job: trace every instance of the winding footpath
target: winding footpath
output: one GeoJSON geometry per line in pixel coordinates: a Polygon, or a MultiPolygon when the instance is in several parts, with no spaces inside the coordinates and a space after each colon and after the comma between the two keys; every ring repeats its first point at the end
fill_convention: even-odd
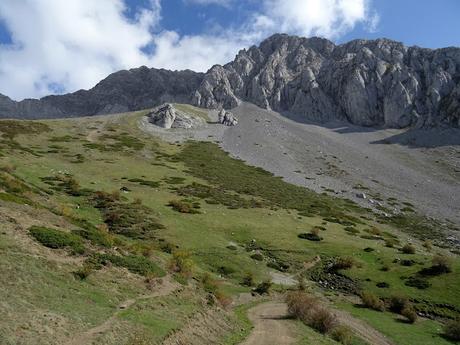
{"type": "Polygon", "coordinates": [[[273,301],[269,301],[258,305],[250,309],[248,313],[249,318],[253,324],[254,328],[249,336],[241,345],[286,345],[293,344],[297,340],[292,320],[288,319],[287,307],[285,303],[273,301]]]}

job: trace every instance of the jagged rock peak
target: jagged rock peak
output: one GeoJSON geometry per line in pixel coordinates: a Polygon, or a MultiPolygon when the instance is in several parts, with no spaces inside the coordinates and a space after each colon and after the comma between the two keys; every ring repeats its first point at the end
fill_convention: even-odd
{"type": "Polygon", "coordinates": [[[301,115],[306,119],[323,122],[336,119],[345,120],[358,125],[396,127],[445,125],[459,127],[460,120],[460,48],[449,48],[433,50],[416,47],[406,47],[401,43],[386,39],[370,40],[355,40],[338,46],[323,38],[305,38],[280,34],[276,34],[263,41],[259,46],[240,51],[234,61],[222,66],[216,65],[207,72],[200,86],[191,99],[195,105],[210,108],[233,108],[245,100],[264,108],[301,115]]]}

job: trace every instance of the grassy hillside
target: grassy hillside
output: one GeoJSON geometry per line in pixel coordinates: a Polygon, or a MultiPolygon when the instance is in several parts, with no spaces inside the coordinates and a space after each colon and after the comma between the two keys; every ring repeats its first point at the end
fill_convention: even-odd
{"type": "MultiPolygon", "coordinates": [[[[0,299],[4,317],[0,323],[0,338],[7,344],[59,344],[95,341],[99,344],[157,344],[185,327],[198,315],[222,307],[226,308],[214,325],[205,324],[214,343],[235,343],[250,329],[240,307],[232,309],[230,301],[270,277],[270,272],[301,276],[308,280],[312,292],[327,296],[336,305],[367,321],[397,343],[446,344],[441,334],[442,322],[460,316],[460,259],[446,249],[434,247],[413,238],[410,220],[388,221],[348,201],[319,194],[288,184],[267,172],[231,158],[212,143],[195,142],[168,144],[141,132],[137,124],[143,112],[100,117],[33,122],[0,120],[0,215],[2,222],[0,237],[0,299]],[[427,317],[413,325],[401,324],[398,314],[372,311],[354,306],[356,299],[342,296],[358,296],[364,291],[373,294],[388,304],[392,296],[407,296],[418,313],[427,317]],[[430,269],[434,255],[441,255],[449,261],[449,272],[438,273],[430,269]],[[303,268],[318,255],[322,261],[309,271],[303,268]]],[[[329,343],[334,341],[300,325],[299,334],[312,343],[329,343]]]]}

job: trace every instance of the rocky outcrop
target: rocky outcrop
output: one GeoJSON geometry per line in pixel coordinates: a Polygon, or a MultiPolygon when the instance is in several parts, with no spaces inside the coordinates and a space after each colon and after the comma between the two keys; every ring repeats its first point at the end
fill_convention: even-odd
{"type": "Polygon", "coordinates": [[[218,115],[218,122],[221,124],[228,126],[234,126],[238,124],[238,121],[234,114],[228,111],[226,111],[223,109],[221,109],[218,115]]]}
{"type": "Polygon", "coordinates": [[[425,127],[442,124],[458,127],[460,123],[460,48],[450,48],[433,50],[416,47],[407,47],[400,43],[385,39],[371,41],[357,40],[338,46],[323,38],[303,38],[285,35],[274,35],[260,44],[239,52],[234,61],[224,66],[214,66],[206,74],[200,86],[193,96],[193,103],[198,106],[214,108],[222,107],[231,108],[243,101],[251,102],[263,108],[300,115],[309,120],[324,122],[335,119],[346,120],[354,124],[366,126],[381,126],[401,128],[411,126],[425,127]]]}
{"type": "Polygon", "coordinates": [[[204,125],[205,121],[201,118],[190,115],[178,110],[171,104],[166,103],[154,109],[147,115],[150,122],[158,126],[166,129],[175,128],[181,128],[185,129],[194,128],[204,125]]]}
{"type": "Polygon", "coordinates": [[[123,70],[110,75],[90,90],[82,90],[69,94],[45,97],[39,100],[35,99],[28,99],[18,102],[13,101],[6,96],[0,95],[0,118],[53,118],[116,113],[145,109],[154,107],[165,102],[190,103],[193,93],[199,86],[205,74],[191,71],[172,71],[143,67],[127,70],[123,70]]]}
{"type": "Polygon", "coordinates": [[[277,34],[265,40],[259,45],[240,51],[234,61],[223,66],[215,65],[205,74],[188,71],[171,71],[152,69],[145,67],[114,73],[88,91],[82,90],[70,94],[16,102],[0,94],[0,117],[46,118],[101,114],[145,109],[167,102],[190,103],[204,108],[231,109],[244,101],[253,103],[263,108],[298,115],[307,120],[323,122],[338,119],[365,126],[382,126],[400,128],[412,126],[423,127],[442,125],[460,127],[460,48],[428,49],[417,47],[407,47],[400,43],[386,39],[370,40],[355,40],[339,46],[323,38],[306,38],[277,34]]]}

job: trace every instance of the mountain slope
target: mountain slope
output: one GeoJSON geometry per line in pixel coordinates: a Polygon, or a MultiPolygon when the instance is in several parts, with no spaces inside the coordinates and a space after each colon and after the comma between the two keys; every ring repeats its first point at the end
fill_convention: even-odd
{"type": "Polygon", "coordinates": [[[235,60],[224,66],[214,66],[206,75],[200,87],[194,96],[194,104],[206,107],[216,107],[222,104],[226,107],[235,107],[243,99],[261,107],[300,115],[305,119],[323,122],[333,119],[345,119],[354,124],[368,126],[382,126],[401,128],[413,125],[426,126],[442,123],[458,127],[460,118],[460,48],[450,48],[434,50],[405,46],[399,42],[383,39],[373,41],[357,40],[338,46],[323,38],[303,38],[285,35],[275,35],[262,42],[260,46],[240,51],[235,60]]]}
{"type": "Polygon", "coordinates": [[[54,118],[116,113],[132,110],[137,110],[152,107],[166,101],[174,101],[189,102],[192,91],[196,89],[203,78],[203,74],[187,70],[183,71],[170,71],[162,69],[147,68],[143,66],[138,68],[116,72],[107,77],[90,90],[80,90],[76,92],[64,95],[48,96],[41,99],[28,99],[18,102],[13,101],[6,96],[0,95],[0,118],[25,118],[29,119],[40,118],[54,118]]]}
{"type": "Polygon", "coordinates": [[[166,101],[189,103],[206,108],[232,108],[244,101],[251,102],[261,107],[300,116],[301,121],[310,120],[324,122],[335,119],[346,120],[356,125],[401,128],[412,126],[423,127],[442,125],[456,127],[460,126],[460,48],[447,48],[434,50],[405,46],[401,43],[385,39],[371,40],[357,40],[341,45],[336,45],[323,38],[305,38],[278,34],[264,40],[261,44],[239,52],[234,61],[223,66],[215,65],[205,74],[188,71],[172,71],[152,69],[142,67],[112,74],[88,91],[81,90],[71,94],[45,97],[40,100],[26,100],[15,102],[5,96],[0,95],[0,117],[46,118],[101,114],[144,109],[166,101]]]}

